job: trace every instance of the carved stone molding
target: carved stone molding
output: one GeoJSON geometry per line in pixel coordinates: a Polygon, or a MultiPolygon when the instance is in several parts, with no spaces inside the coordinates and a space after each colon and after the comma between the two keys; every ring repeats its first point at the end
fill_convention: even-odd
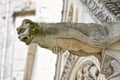
{"type": "Polygon", "coordinates": [[[61,80],[66,80],[67,79],[72,68],[76,61],[79,57],[72,54],[69,54],[69,56],[64,67],[63,74],[62,72],[61,80]]]}
{"type": "MultiPolygon", "coordinates": [[[[106,56],[106,57],[101,70],[102,70],[102,72],[105,76],[107,80],[120,80],[120,62],[115,59],[114,58],[110,56],[106,56]]],[[[113,52],[113,54],[114,54],[114,53],[113,52]]]]}
{"type": "Polygon", "coordinates": [[[71,68],[71,72],[69,76],[68,80],[77,80],[75,79],[80,80],[95,80],[99,77],[97,76],[101,74],[100,65],[100,63],[96,57],[92,56],[87,56],[89,57],[83,57],[79,58],[73,68],[72,70],[71,68]]]}
{"type": "MultiPolygon", "coordinates": [[[[65,68],[63,73],[62,76],[61,80],[120,80],[120,62],[114,58],[108,55],[106,55],[105,60],[103,63],[103,66],[101,66],[101,62],[94,56],[82,57],[79,58],[75,61],[73,62],[75,63],[68,66],[65,68]]],[[[70,65],[70,62],[69,63],[70,65]]]]}
{"type": "MultiPolygon", "coordinates": [[[[92,55],[93,56],[81,57],[77,57],[77,59],[73,62],[75,63],[68,61],[70,60],[68,57],[68,60],[66,64],[65,66],[68,65],[67,63],[69,63],[69,65],[68,67],[64,68],[64,71],[68,71],[64,73],[63,71],[62,78],[61,80],[120,80],[120,43],[119,41],[113,44],[104,51],[104,53],[105,55],[103,60],[102,61],[98,60],[98,58],[92,55]]],[[[74,58],[74,55],[73,56],[74,58]]]]}
{"type": "Polygon", "coordinates": [[[97,21],[102,21],[100,22],[106,21],[110,21],[108,22],[114,21],[114,22],[118,21],[119,23],[120,19],[120,1],[118,0],[81,0],[82,2],[87,8],[91,14],[97,21]]]}

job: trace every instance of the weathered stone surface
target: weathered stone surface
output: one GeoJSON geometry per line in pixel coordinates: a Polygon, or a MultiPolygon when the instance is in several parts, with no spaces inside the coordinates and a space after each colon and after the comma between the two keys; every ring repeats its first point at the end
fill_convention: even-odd
{"type": "Polygon", "coordinates": [[[75,63],[74,67],[72,68],[68,78],[68,80],[106,80],[105,75],[101,73],[100,63],[98,59],[96,57],[92,56],[87,56],[89,57],[82,57],[78,59],[75,63]]]}
{"type": "Polygon", "coordinates": [[[103,22],[104,26],[99,24],[91,23],[87,24],[83,23],[35,23],[29,20],[27,20],[25,19],[22,23],[22,24],[17,30],[19,35],[19,39],[24,42],[28,45],[31,43],[35,43],[39,44],[39,46],[52,50],[55,48],[55,52],[59,52],[62,50],[68,50],[72,53],[77,55],[82,56],[94,55],[94,57],[77,58],[73,57],[74,58],[69,57],[67,62],[65,66],[66,67],[63,72],[61,79],[64,80],[68,79],[69,80],[76,80],[74,79],[81,80],[115,80],[115,79],[119,80],[120,72],[120,71],[119,71],[115,69],[119,69],[120,63],[119,57],[120,55],[118,54],[120,50],[119,42],[120,36],[119,31],[120,33],[120,28],[119,23],[104,23],[103,22]],[[81,60],[79,64],[75,63],[77,62],[80,60],[79,59],[81,60]],[[75,65],[79,67],[75,68],[75,65]],[[94,54],[96,53],[101,53],[99,54],[94,54]],[[56,46],[57,47],[59,48],[56,49],[56,46]],[[118,53],[116,52],[117,50],[118,52],[118,53]],[[102,57],[101,55],[102,53],[102,57]],[[83,60],[83,64],[82,62],[83,60]],[[71,65],[72,63],[72,67],[71,65]]]}
{"type": "Polygon", "coordinates": [[[120,32],[119,23],[105,23],[104,22],[105,26],[103,26],[99,24],[91,23],[87,24],[81,23],[48,23],[50,24],[42,23],[35,23],[29,20],[27,20],[25,19],[22,23],[21,28],[20,26],[17,30],[19,35],[19,39],[27,44],[33,43],[37,43],[42,47],[49,48],[47,49],[52,49],[56,47],[59,47],[65,50],[76,51],[83,51],[89,53],[98,53],[103,49],[101,48],[105,48],[112,44],[118,40],[119,40],[120,34],[117,32],[120,32]]]}
{"type": "Polygon", "coordinates": [[[19,39],[27,44],[33,43],[37,43],[42,47],[50,49],[52,49],[56,47],[59,47],[63,49],[64,50],[77,51],[81,51],[89,53],[97,53],[101,52],[102,48],[105,48],[118,40],[120,35],[116,33],[120,31],[119,24],[117,23],[110,23],[112,24],[106,23],[105,25],[107,26],[103,26],[99,24],[91,23],[87,24],[81,23],[47,23],[35,23],[29,20],[27,20],[25,19],[22,23],[21,28],[20,26],[17,30],[19,35],[19,39]]]}

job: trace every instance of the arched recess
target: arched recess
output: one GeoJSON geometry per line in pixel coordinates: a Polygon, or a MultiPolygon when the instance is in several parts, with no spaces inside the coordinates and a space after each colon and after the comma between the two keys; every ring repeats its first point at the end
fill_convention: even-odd
{"type": "Polygon", "coordinates": [[[78,9],[76,9],[75,20],[75,22],[78,22],[78,9]]]}
{"type": "Polygon", "coordinates": [[[98,80],[99,76],[103,76],[103,80],[105,77],[102,73],[101,75],[100,64],[100,63],[98,59],[96,57],[92,56],[87,56],[89,57],[82,57],[78,59],[71,70],[70,74],[69,75],[67,80],[98,80]]]}
{"type": "Polygon", "coordinates": [[[73,4],[71,4],[70,8],[68,12],[69,12],[68,15],[68,22],[72,22],[73,20],[73,4]]]}

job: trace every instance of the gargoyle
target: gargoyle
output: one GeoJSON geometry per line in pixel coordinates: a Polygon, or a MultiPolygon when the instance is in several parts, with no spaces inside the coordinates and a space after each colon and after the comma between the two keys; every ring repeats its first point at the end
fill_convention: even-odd
{"type": "Polygon", "coordinates": [[[18,38],[22,41],[26,43],[28,46],[31,43],[36,43],[40,46],[51,50],[56,47],[58,47],[64,50],[77,51],[83,51],[87,53],[97,53],[101,52],[102,49],[107,47],[118,40],[119,40],[120,36],[117,32],[120,32],[120,29],[119,24],[115,23],[110,23],[112,24],[106,23],[105,22],[105,26],[99,24],[93,23],[59,23],[37,23],[30,21],[32,20],[24,19],[21,26],[17,28],[17,31],[19,36],[18,38]]]}

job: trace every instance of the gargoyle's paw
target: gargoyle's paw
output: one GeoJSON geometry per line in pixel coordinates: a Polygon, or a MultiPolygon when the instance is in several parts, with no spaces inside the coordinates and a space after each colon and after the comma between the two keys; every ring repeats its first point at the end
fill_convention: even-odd
{"type": "Polygon", "coordinates": [[[103,44],[99,41],[92,41],[91,43],[98,45],[99,45],[103,44]]]}
{"type": "Polygon", "coordinates": [[[102,46],[100,47],[105,46],[105,41],[94,41],[93,44],[97,46],[102,46]]]}
{"type": "Polygon", "coordinates": [[[93,41],[88,41],[88,44],[95,46],[99,46],[98,47],[102,46],[102,42],[101,41],[91,40],[93,41]]]}
{"type": "Polygon", "coordinates": [[[102,46],[102,44],[100,43],[94,43],[96,42],[90,44],[98,47],[102,46]]]}
{"type": "Polygon", "coordinates": [[[52,52],[56,54],[61,54],[65,51],[63,49],[59,47],[56,47],[52,49],[52,52]]]}

